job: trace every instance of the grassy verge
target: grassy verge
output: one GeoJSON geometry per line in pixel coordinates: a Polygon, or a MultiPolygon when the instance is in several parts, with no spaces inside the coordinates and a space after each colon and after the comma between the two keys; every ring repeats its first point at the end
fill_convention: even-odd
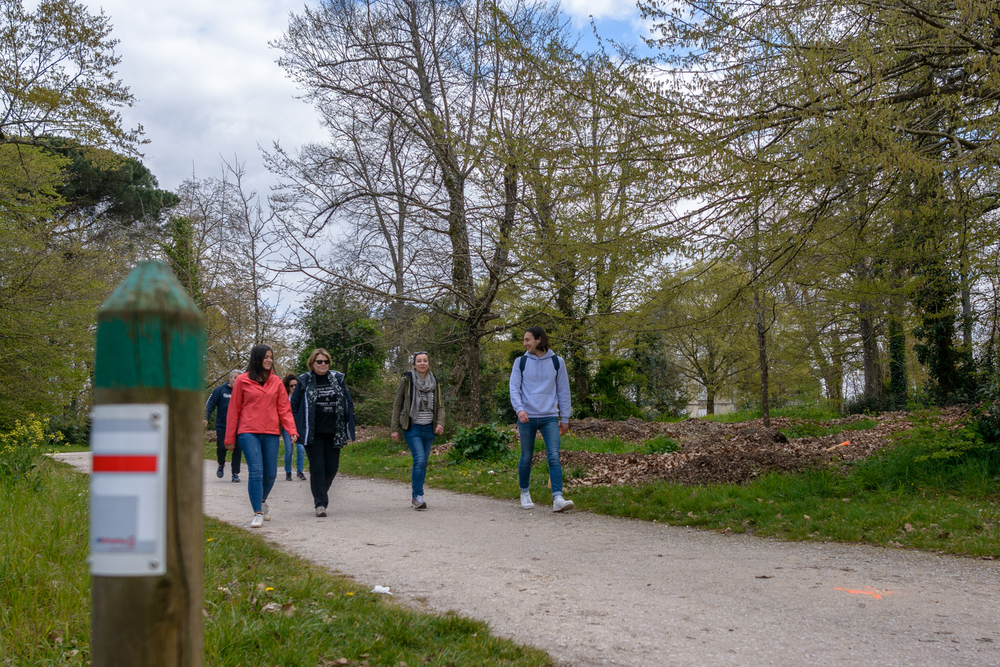
{"type": "MultiPolygon", "coordinates": [[[[492,636],[485,624],[449,614],[439,615],[410,611],[349,581],[271,548],[261,537],[206,518],[205,664],[214,666],[347,664],[352,665],[459,665],[482,664],[537,666],[552,664],[543,652],[492,636]]],[[[0,501],[5,509],[0,515],[0,601],[0,665],[89,665],[90,577],[86,563],[87,545],[88,478],[54,462],[45,461],[27,477],[0,477],[0,501]]]]}
{"type": "MultiPolygon", "coordinates": [[[[663,482],[636,487],[575,487],[566,491],[580,510],[729,532],[747,532],[789,539],[846,541],[910,547],[975,556],[1000,556],[1000,448],[987,445],[968,427],[954,431],[918,427],[903,437],[897,446],[865,461],[795,475],[770,473],[748,484],[695,487],[663,482]]],[[[513,500],[517,498],[517,454],[513,451],[494,461],[451,462],[442,454],[430,457],[426,486],[513,500]]],[[[343,455],[341,469],[344,473],[409,481],[411,459],[404,445],[384,439],[352,444],[343,455]]],[[[566,437],[567,450],[581,448],[616,453],[624,448],[621,442],[566,437]]],[[[548,501],[546,464],[542,460],[533,468],[531,489],[536,503],[548,501]]],[[[565,479],[585,476],[586,471],[565,466],[565,479]]]]}

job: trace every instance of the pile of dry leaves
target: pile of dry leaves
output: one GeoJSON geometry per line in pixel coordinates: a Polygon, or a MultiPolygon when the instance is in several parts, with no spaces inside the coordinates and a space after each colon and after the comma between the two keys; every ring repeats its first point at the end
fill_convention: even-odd
{"type": "MultiPolygon", "coordinates": [[[[664,479],[691,484],[742,483],[768,471],[801,471],[837,460],[855,460],[866,457],[890,443],[891,434],[913,427],[906,412],[886,412],[876,417],[854,416],[817,424],[826,427],[843,426],[866,419],[876,422],[872,428],[864,430],[845,430],[836,435],[788,439],[781,431],[794,431],[797,420],[782,418],[771,419],[771,428],[765,428],[760,420],[727,424],[692,418],[680,423],[651,423],[633,419],[623,422],[593,419],[570,420],[570,433],[605,438],[617,437],[621,440],[638,444],[663,433],[682,446],[679,452],[664,454],[599,454],[588,452],[563,451],[560,456],[565,471],[569,471],[565,486],[635,484],[664,479]]],[[[958,425],[966,414],[961,408],[949,408],[936,417],[940,425],[958,425]]],[[[541,451],[535,458],[543,458],[541,451]]]]}

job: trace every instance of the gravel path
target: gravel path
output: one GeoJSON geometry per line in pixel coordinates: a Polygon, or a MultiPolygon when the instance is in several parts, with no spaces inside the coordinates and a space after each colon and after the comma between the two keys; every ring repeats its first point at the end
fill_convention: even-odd
{"type": "MultiPolygon", "coordinates": [[[[282,548],[368,585],[390,586],[396,600],[437,611],[451,610],[489,622],[496,633],[545,649],[561,664],[578,666],[605,665],[1000,665],[1000,583],[998,562],[943,556],[907,550],[829,543],[793,543],[612,518],[576,511],[554,515],[546,504],[524,512],[514,499],[505,501],[428,489],[428,511],[411,511],[407,483],[339,476],[332,489],[329,518],[314,517],[308,483],[280,476],[268,501],[274,518],[258,532],[282,548]]],[[[248,526],[252,515],[244,485],[215,477],[215,463],[205,461],[204,513],[238,526],[248,526]]],[[[82,467],[90,463],[79,455],[59,456],[82,467]]]]}

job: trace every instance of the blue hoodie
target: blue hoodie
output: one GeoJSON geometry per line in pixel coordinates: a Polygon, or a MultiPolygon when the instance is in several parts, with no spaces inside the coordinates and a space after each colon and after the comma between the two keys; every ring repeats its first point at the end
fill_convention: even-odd
{"type": "Polygon", "coordinates": [[[526,362],[523,374],[520,369],[520,358],[515,360],[510,377],[509,386],[510,401],[515,413],[524,410],[530,418],[558,416],[563,423],[568,423],[571,410],[569,381],[565,363],[561,358],[558,373],[555,368],[553,362],[554,353],[550,348],[539,358],[535,354],[525,353],[526,362]]]}

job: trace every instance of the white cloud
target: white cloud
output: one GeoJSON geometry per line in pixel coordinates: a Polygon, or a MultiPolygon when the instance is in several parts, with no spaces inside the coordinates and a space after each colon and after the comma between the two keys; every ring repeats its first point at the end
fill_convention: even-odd
{"type": "Polygon", "coordinates": [[[143,149],[145,161],[165,189],[175,188],[195,171],[200,177],[218,175],[221,158],[232,160],[234,155],[247,162],[248,180],[252,186],[265,195],[271,181],[261,162],[257,145],[268,147],[274,139],[293,146],[324,137],[313,108],[294,97],[299,92],[275,62],[281,53],[267,44],[280,37],[286,26],[289,11],[301,11],[302,4],[288,0],[190,0],[143,2],[132,0],[104,0],[103,9],[114,27],[113,36],[121,41],[117,49],[123,59],[118,72],[138,100],[135,106],[122,112],[129,128],[141,124],[150,143],[143,149]]]}
{"type": "Polygon", "coordinates": [[[627,19],[637,14],[636,0],[566,0],[560,3],[560,8],[576,21],[586,23],[591,16],[596,19],[605,18],[620,20],[627,19]]]}

